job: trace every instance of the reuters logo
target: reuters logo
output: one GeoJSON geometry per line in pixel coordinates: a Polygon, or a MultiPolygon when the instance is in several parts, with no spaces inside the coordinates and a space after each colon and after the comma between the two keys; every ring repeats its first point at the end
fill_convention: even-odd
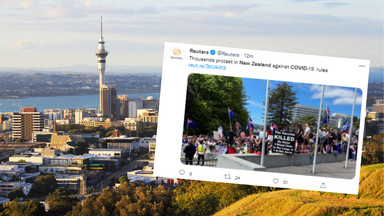
{"type": "Polygon", "coordinates": [[[176,57],[177,56],[181,55],[181,50],[177,48],[176,47],[173,51],[173,53],[176,57]]]}

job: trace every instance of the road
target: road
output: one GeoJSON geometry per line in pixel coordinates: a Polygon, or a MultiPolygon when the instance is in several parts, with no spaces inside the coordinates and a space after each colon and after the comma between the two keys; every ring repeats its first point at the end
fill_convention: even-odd
{"type": "Polygon", "coordinates": [[[94,187],[96,193],[97,192],[101,192],[102,188],[104,188],[108,186],[111,180],[112,176],[116,178],[117,179],[124,175],[126,176],[128,171],[131,171],[136,169],[139,164],[138,160],[143,159],[143,157],[146,155],[142,155],[138,157],[130,162],[126,165],[116,171],[100,182],[94,187]]]}

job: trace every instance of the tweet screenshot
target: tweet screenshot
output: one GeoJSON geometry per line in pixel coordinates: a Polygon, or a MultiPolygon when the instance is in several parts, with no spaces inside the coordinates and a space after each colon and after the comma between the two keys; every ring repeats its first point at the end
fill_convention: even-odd
{"type": "Polygon", "coordinates": [[[284,53],[176,43],[165,43],[164,49],[161,93],[155,158],[154,175],[163,177],[231,183],[354,194],[358,194],[369,69],[370,62],[366,60],[284,53]]]}

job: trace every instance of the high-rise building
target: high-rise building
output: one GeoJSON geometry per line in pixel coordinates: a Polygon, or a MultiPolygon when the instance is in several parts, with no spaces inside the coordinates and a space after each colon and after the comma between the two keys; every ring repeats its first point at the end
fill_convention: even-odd
{"type": "Polygon", "coordinates": [[[112,86],[103,85],[102,87],[101,96],[102,103],[101,104],[101,111],[102,116],[110,118],[116,120],[117,116],[117,105],[116,90],[117,89],[112,86]]]}
{"type": "Polygon", "coordinates": [[[143,107],[143,101],[139,99],[132,99],[131,101],[131,98],[128,102],[128,117],[131,118],[136,118],[137,116],[137,111],[138,109],[142,109],[143,107]]]}
{"type": "Polygon", "coordinates": [[[119,118],[122,119],[124,119],[128,117],[128,99],[126,95],[120,95],[118,98],[118,99],[120,103],[120,110],[119,108],[120,113],[118,114],[120,114],[119,118]]]}
{"type": "Polygon", "coordinates": [[[143,108],[146,109],[150,109],[159,110],[159,99],[157,99],[151,96],[149,96],[144,100],[143,101],[143,108]]]}
{"type": "Polygon", "coordinates": [[[106,58],[108,54],[109,53],[105,50],[104,43],[105,43],[103,37],[102,18],[102,14],[100,14],[100,38],[98,44],[98,50],[96,51],[96,55],[98,60],[99,76],[99,85],[100,105],[100,113],[104,113],[107,112],[103,110],[103,104],[104,102],[102,96],[103,86],[104,82],[104,78],[106,62],[106,58]]]}
{"type": "Polygon", "coordinates": [[[84,118],[89,117],[89,114],[87,110],[83,109],[77,109],[75,112],[75,124],[80,124],[80,123],[84,118]]]}
{"type": "Polygon", "coordinates": [[[295,121],[300,118],[306,115],[312,115],[317,117],[319,113],[319,108],[317,107],[308,106],[299,104],[296,104],[294,108],[293,108],[291,112],[292,114],[292,121],[295,121]]]}
{"type": "Polygon", "coordinates": [[[41,112],[37,112],[36,108],[32,107],[30,108],[21,108],[20,112],[15,112],[13,113],[12,124],[12,131],[13,139],[33,140],[32,134],[33,132],[42,131],[44,127],[44,118],[42,113],[41,112]]]}

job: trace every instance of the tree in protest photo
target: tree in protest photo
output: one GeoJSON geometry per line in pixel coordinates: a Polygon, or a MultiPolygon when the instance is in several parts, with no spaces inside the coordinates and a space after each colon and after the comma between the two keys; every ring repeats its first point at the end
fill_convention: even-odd
{"type": "Polygon", "coordinates": [[[184,122],[184,131],[186,132],[187,128],[186,123],[188,119],[193,121],[197,124],[195,128],[188,128],[188,134],[207,134],[211,135],[213,131],[217,131],[218,124],[221,124],[225,131],[230,129],[229,123],[228,106],[232,110],[235,115],[231,120],[233,128],[236,120],[242,122],[246,123],[249,115],[245,107],[246,103],[246,98],[242,78],[221,76],[197,74],[191,74],[188,78],[186,105],[184,122]]]}
{"type": "Polygon", "coordinates": [[[298,102],[297,103],[298,98],[296,96],[296,92],[292,90],[292,86],[291,86],[284,82],[283,82],[279,84],[278,83],[277,87],[269,92],[268,115],[268,122],[276,124],[279,128],[283,128],[290,124],[292,119],[292,110],[298,102]]]}

